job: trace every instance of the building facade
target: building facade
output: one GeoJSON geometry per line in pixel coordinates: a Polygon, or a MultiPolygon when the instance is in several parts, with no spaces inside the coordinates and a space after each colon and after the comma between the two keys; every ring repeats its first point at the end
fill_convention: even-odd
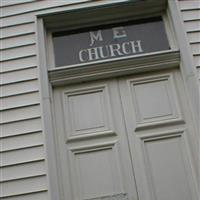
{"type": "Polygon", "coordinates": [[[200,0],[194,0],[50,0],[1,0],[1,67],[0,78],[1,82],[0,161],[0,199],[5,200],[136,200],[197,200],[199,187],[199,95],[200,73],[200,0]]]}

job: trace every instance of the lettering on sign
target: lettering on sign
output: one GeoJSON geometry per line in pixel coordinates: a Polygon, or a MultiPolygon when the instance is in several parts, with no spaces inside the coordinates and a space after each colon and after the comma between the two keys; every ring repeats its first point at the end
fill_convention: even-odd
{"type": "MultiPolygon", "coordinates": [[[[143,51],[141,43],[141,39],[136,41],[131,41],[113,44],[100,46],[92,48],[83,49],[79,51],[79,61],[82,62],[94,61],[96,60],[110,58],[139,53],[142,53],[143,51]]],[[[103,31],[99,30],[95,32],[90,32],[90,46],[94,45],[96,41],[100,42],[101,40],[103,43],[103,37],[102,32],[103,31]]],[[[125,30],[124,27],[116,27],[112,29],[113,33],[113,39],[125,38],[127,35],[125,30]]]]}
{"type": "Polygon", "coordinates": [[[56,66],[60,66],[76,64],[93,62],[97,61],[122,57],[126,57],[132,55],[165,50],[169,50],[169,45],[165,31],[164,25],[161,19],[155,19],[149,22],[144,21],[140,23],[126,23],[118,25],[119,26],[113,25],[114,26],[96,28],[93,30],[80,30],[80,32],[62,33],[54,33],[53,38],[55,57],[56,66]]]}

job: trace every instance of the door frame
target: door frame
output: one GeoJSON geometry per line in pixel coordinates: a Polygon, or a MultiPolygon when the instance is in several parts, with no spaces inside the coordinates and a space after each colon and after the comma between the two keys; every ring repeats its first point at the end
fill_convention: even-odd
{"type": "MultiPolygon", "coordinates": [[[[41,112],[45,142],[46,158],[46,167],[48,172],[49,198],[53,200],[60,199],[59,183],[57,171],[58,169],[56,162],[56,151],[54,133],[54,129],[55,125],[53,120],[52,103],[52,93],[54,85],[74,83],[80,81],[100,79],[104,77],[115,77],[121,75],[133,74],[138,73],[155,70],[173,68],[179,67],[183,78],[189,103],[193,118],[196,137],[198,137],[198,94],[198,79],[189,45],[187,42],[187,36],[183,27],[183,23],[181,19],[177,0],[174,1],[166,0],[159,1],[155,0],[149,0],[145,2],[139,0],[128,2],[121,1],[117,1],[111,4],[104,2],[88,2],[81,4],[75,4],[71,6],[58,8],[37,12],[35,17],[37,46],[37,52],[40,88],[41,112]],[[82,12],[95,12],[103,13],[114,8],[119,9],[121,5],[128,9],[127,16],[123,16],[123,12],[119,12],[119,16],[114,16],[114,20],[120,17],[128,17],[132,16],[135,19],[146,17],[151,17],[156,15],[165,13],[166,23],[169,29],[173,29],[169,38],[170,38],[172,50],[159,53],[154,53],[138,56],[132,56],[127,59],[111,60],[93,65],[87,65],[81,72],[81,76],[78,76],[80,73],[81,66],[76,66],[73,68],[48,69],[51,64],[48,48],[46,44],[48,36],[47,30],[48,26],[57,29],[63,26],[71,26],[68,24],[57,23],[59,20],[71,16],[75,16],[74,19],[81,19],[82,12]],[[91,73],[95,66],[96,73],[91,73]]],[[[91,25],[101,22],[104,22],[110,17],[102,15],[97,21],[97,17],[90,22],[91,25]]],[[[194,141],[194,147],[196,152],[198,152],[198,141],[194,141]]],[[[78,26],[75,22],[70,25],[72,26],[78,26]]]]}

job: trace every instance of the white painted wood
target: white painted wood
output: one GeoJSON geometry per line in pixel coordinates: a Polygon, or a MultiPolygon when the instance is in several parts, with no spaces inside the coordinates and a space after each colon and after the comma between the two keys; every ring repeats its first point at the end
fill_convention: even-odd
{"type": "Polygon", "coordinates": [[[34,34],[35,32],[35,27],[33,22],[29,23],[28,23],[20,25],[7,27],[5,28],[1,27],[1,38],[11,38],[17,36],[15,37],[19,36],[23,36],[27,34],[34,34]]]}
{"type": "Polygon", "coordinates": [[[22,15],[17,15],[4,18],[0,18],[1,27],[4,28],[14,26],[16,26],[29,23],[33,23],[34,21],[34,15],[31,13],[26,13],[22,15]]]}
{"type": "Polygon", "coordinates": [[[37,78],[37,68],[35,67],[31,67],[33,68],[18,70],[20,71],[14,71],[3,73],[0,74],[1,84],[2,85],[11,84],[19,82],[23,82],[31,80],[36,80],[37,78]]]}
{"type": "Polygon", "coordinates": [[[180,9],[183,10],[198,9],[200,9],[200,2],[197,0],[179,0],[180,9]]]}
{"type": "Polygon", "coordinates": [[[191,47],[193,55],[199,55],[200,57],[200,43],[195,43],[197,44],[192,44],[191,47]]]}
{"type": "Polygon", "coordinates": [[[26,69],[34,67],[36,67],[36,56],[29,56],[31,57],[22,58],[13,60],[5,61],[0,63],[1,65],[1,70],[0,72],[17,71],[16,70],[26,69]]]}
{"type": "Polygon", "coordinates": [[[129,199],[137,199],[137,194],[134,179],[134,173],[132,169],[131,161],[129,155],[128,144],[125,132],[126,132],[124,124],[118,88],[116,80],[110,80],[78,85],[59,87],[54,92],[55,111],[56,128],[55,133],[58,154],[57,157],[60,157],[59,173],[61,188],[65,199],[75,199],[80,200],[85,199],[89,199],[123,193],[127,194],[129,199]],[[66,131],[73,131],[73,129],[66,129],[65,122],[67,121],[69,126],[73,121],[68,122],[65,112],[70,113],[76,123],[77,120],[81,121],[75,128],[81,128],[81,135],[74,140],[66,140],[66,131]],[[67,101],[63,97],[63,93],[76,99],[77,100],[68,104],[68,110],[66,107],[67,101]],[[109,134],[103,129],[97,129],[98,125],[106,128],[115,134],[109,134]],[[74,114],[79,110],[80,116],[74,114]],[[84,115],[89,118],[84,120],[84,115]],[[91,130],[88,135],[87,130],[91,130]],[[92,113],[89,109],[93,109],[92,113]],[[108,123],[106,126],[103,124],[108,123]]]}
{"type": "Polygon", "coordinates": [[[31,45],[35,44],[36,40],[35,42],[35,35],[33,34],[26,34],[28,35],[19,36],[10,38],[6,38],[1,40],[0,39],[1,45],[0,49],[6,49],[15,47],[16,49],[16,47],[31,45]]]}
{"type": "Polygon", "coordinates": [[[19,4],[28,3],[35,1],[36,0],[16,0],[18,1],[14,0],[8,0],[10,1],[6,0],[2,0],[1,3],[1,7],[12,6],[19,4]]]}
{"type": "Polygon", "coordinates": [[[199,67],[200,65],[200,56],[198,55],[196,56],[194,56],[194,58],[195,66],[199,67]]]}
{"type": "MultiPolygon", "coordinates": [[[[198,129],[197,127],[199,114],[198,113],[199,102],[197,92],[193,92],[198,90],[197,78],[196,71],[196,67],[194,64],[194,62],[190,47],[187,39],[187,35],[185,30],[183,21],[180,15],[179,4],[180,3],[176,0],[177,1],[168,1],[168,2],[170,13],[172,17],[172,23],[174,24],[174,28],[177,36],[177,41],[180,48],[181,56],[182,60],[181,65],[181,70],[183,75],[184,83],[186,86],[186,95],[188,96],[189,104],[193,114],[192,117],[195,122],[195,127],[197,136],[198,129]]],[[[198,148],[197,145],[196,148],[198,148]]]]}
{"type": "Polygon", "coordinates": [[[3,137],[0,141],[1,148],[0,152],[3,152],[12,150],[16,150],[22,148],[32,147],[40,145],[44,144],[43,143],[43,136],[41,132],[34,132],[36,133],[31,133],[23,135],[10,137],[4,138],[3,137]]]}
{"type": "Polygon", "coordinates": [[[145,153],[147,158],[148,172],[152,179],[151,178],[152,187],[154,190],[155,199],[163,200],[174,199],[179,200],[183,200],[194,199],[188,179],[188,175],[187,166],[185,159],[186,155],[183,155],[184,149],[185,147],[183,142],[182,135],[177,137],[165,138],[161,139],[157,138],[153,138],[145,141],[144,142],[145,153]]]}
{"type": "Polygon", "coordinates": [[[0,153],[1,159],[1,166],[3,167],[8,166],[25,163],[42,160],[44,159],[44,148],[42,145],[37,147],[28,148],[12,151],[11,151],[0,153]]]}
{"type": "Polygon", "coordinates": [[[0,124],[0,128],[2,131],[2,133],[0,135],[2,137],[8,137],[18,135],[28,134],[34,132],[38,132],[42,131],[42,128],[41,119],[39,116],[38,118],[25,120],[23,121],[15,121],[11,123],[5,124],[0,124]]]}
{"type": "MultiPolygon", "coordinates": [[[[144,83],[143,84],[149,84],[148,91],[144,94],[152,96],[152,92],[159,94],[163,102],[164,102],[163,98],[169,99],[170,97],[169,93],[171,92],[178,97],[178,100],[173,99],[173,102],[177,102],[175,107],[179,106],[181,109],[181,116],[184,120],[185,124],[180,124],[172,119],[171,120],[171,124],[161,118],[157,118],[162,121],[165,126],[161,125],[157,127],[159,129],[154,129],[154,124],[153,120],[147,129],[137,129],[137,109],[138,99],[134,98],[131,83],[143,77],[144,79],[152,77],[150,74],[146,76],[142,75],[137,77],[121,78],[120,81],[120,89],[125,116],[125,120],[129,139],[132,158],[135,168],[135,173],[137,186],[140,198],[143,199],[149,199],[153,200],[156,199],[163,200],[172,199],[180,200],[185,199],[191,199],[198,200],[197,196],[196,173],[198,173],[197,160],[197,156],[198,154],[194,146],[195,136],[195,129],[189,125],[192,123],[185,96],[182,81],[179,77],[179,73],[174,72],[175,81],[171,83],[174,87],[168,86],[165,88],[160,87],[164,92],[168,87],[168,97],[164,95],[161,97],[160,90],[156,89],[157,86],[152,84],[155,81],[144,83]],[[176,136],[178,132],[174,130],[177,128],[182,129],[182,135],[186,126],[189,132],[184,133],[184,139],[180,138],[181,146],[181,150],[176,148],[180,148],[180,143],[178,143],[174,146],[173,139],[171,144],[169,143],[167,138],[176,136]],[[163,170],[163,165],[168,159],[169,168],[165,163],[166,170],[163,170]],[[162,142],[162,141],[167,142],[168,147],[162,146],[162,142]],[[177,153],[171,153],[167,150],[168,148],[175,151],[177,153]],[[156,144],[163,147],[160,149],[156,149],[156,144]],[[176,182],[179,188],[171,185],[176,182]],[[151,143],[150,148],[145,146],[151,143]],[[153,146],[155,140],[159,141],[153,146]],[[176,181],[173,180],[176,173],[176,181]],[[145,143],[145,137],[148,140],[145,143]],[[178,159],[172,156],[178,156],[178,159]],[[162,155],[162,151],[166,153],[162,155]],[[169,187],[165,185],[169,183],[169,187]],[[186,179],[183,182],[182,178],[186,179]],[[181,189],[185,192],[180,192],[181,189]],[[165,161],[161,162],[163,158],[165,161]]],[[[153,106],[151,103],[152,98],[156,97],[155,93],[153,97],[141,99],[140,100],[146,103],[156,113],[158,108],[153,106]],[[150,102],[147,102],[149,98],[150,102]]],[[[143,92],[144,86],[137,89],[143,92]]],[[[149,107],[142,107],[148,111],[149,107]]],[[[156,80],[159,75],[158,73],[154,79],[156,80]]],[[[154,119],[153,114],[151,119],[154,119]]],[[[158,99],[154,101],[159,101],[158,99]]]]}
{"type": "Polygon", "coordinates": [[[26,46],[18,47],[9,49],[1,50],[0,52],[2,56],[1,57],[0,61],[4,61],[13,59],[17,59],[21,57],[25,57],[32,56],[36,54],[35,47],[35,45],[28,45],[26,46]]]}
{"type": "Polygon", "coordinates": [[[178,122],[182,121],[181,113],[180,110],[177,99],[177,96],[175,92],[173,76],[170,74],[165,74],[160,76],[156,75],[155,77],[139,78],[134,78],[133,80],[129,80],[130,88],[131,86],[132,99],[135,103],[135,108],[137,124],[137,128],[144,128],[150,126],[165,124],[173,121],[178,122]]]}
{"type": "MultiPolygon", "coordinates": [[[[70,7],[61,6],[70,2],[68,1],[63,2],[59,1],[49,1],[15,0],[2,0],[2,5],[5,11],[3,13],[6,18],[2,18],[3,24],[2,33],[1,37],[3,37],[3,48],[21,47],[14,50],[10,49],[6,49],[7,59],[14,58],[13,60],[8,60],[1,63],[1,71],[13,71],[9,74],[7,73],[2,75],[3,79],[3,96],[16,95],[16,96],[7,99],[7,108],[11,108],[18,106],[29,105],[29,100],[31,96],[30,92],[37,91],[39,90],[37,82],[38,74],[37,70],[32,69],[37,65],[35,56],[25,58],[15,59],[19,56],[26,56],[28,53],[25,48],[21,48],[23,45],[34,44],[34,36],[35,32],[34,15],[39,10],[44,13],[53,12],[62,10],[65,11],[66,9],[70,10],[70,7]],[[18,94],[27,93],[22,100],[19,99],[23,96],[18,96],[18,94]],[[19,71],[14,70],[28,69],[19,71]],[[53,7],[60,5],[60,7],[53,7]]],[[[41,119],[41,114],[39,114],[37,118],[17,122],[18,113],[16,116],[15,121],[1,125],[0,126],[3,127],[3,131],[2,135],[6,137],[6,146],[4,150],[13,150],[17,148],[25,148],[29,146],[45,143],[39,136],[41,132],[33,133],[33,132],[42,130],[41,119]],[[39,135],[34,138],[33,134],[39,135]],[[12,137],[15,135],[20,135],[22,136],[12,137]]],[[[1,199],[5,200],[45,200],[50,198],[46,192],[38,193],[41,181],[40,179],[30,179],[26,182],[14,181],[14,184],[10,185],[6,183],[6,187],[10,195],[18,195],[21,191],[21,195],[1,199]],[[26,194],[27,192],[31,192],[31,194],[26,194]]],[[[43,175],[42,169],[46,174],[46,170],[41,167],[41,175],[40,172],[39,165],[35,166],[32,162],[35,158],[30,158],[30,167],[24,167],[24,164],[17,165],[13,162],[14,167],[19,167],[8,170],[10,178],[22,178],[31,176],[43,175]],[[16,174],[14,173],[16,169],[16,174]]],[[[196,3],[192,0],[181,2],[183,10],[193,9],[197,9],[196,3]]],[[[43,91],[45,95],[43,96],[45,104],[44,110],[49,109],[47,104],[49,100],[48,94],[44,91],[48,91],[48,80],[46,79],[46,83],[42,83],[43,91]]],[[[196,14],[198,11],[189,14],[188,10],[186,15],[183,14],[186,20],[194,19],[196,14]]],[[[52,130],[51,122],[48,118],[48,129],[45,128],[45,132],[49,138],[52,130]]],[[[192,36],[187,36],[190,38],[190,42],[198,42],[198,34],[191,32],[192,36]]],[[[199,56],[194,56],[195,66],[200,66],[199,56]]],[[[195,27],[193,21],[191,25],[187,25],[191,30],[195,30],[199,27],[195,27]]],[[[31,104],[39,100],[36,94],[30,102],[31,104]]],[[[108,133],[109,137],[114,137],[114,134],[110,132],[104,132],[104,135],[108,133]]],[[[48,141],[44,141],[50,146],[53,152],[53,144],[48,141]]],[[[52,200],[61,200],[53,195],[52,200]]],[[[46,71],[45,65],[41,65],[42,70],[46,71]]],[[[109,3],[109,1],[100,1],[97,3],[101,4],[105,2],[109,3]]],[[[101,150],[100,158],[105,157],[101,150]]],[[[17,154],[16,157],[23,157],[22,154],[17,154]]],[[[56,177],[50,173],[54,181],[56,177]]],[[[34,118],[34,112],[29,114],[34,118]]],[[[56,193],[56,189],[51,191],[52,193],[56,193]]],[[[44,80],[44,74],[40,77],[44,80]]],[[[52,168],[54,168],[53,164],[50,162],[52,168]]],[[[50,155],[53,159],[53,155],[51,152],[50,155]]],[[[56,180],[53,184],[57,185],[56,180]]],[[[118,114],[116,110],[115,112],[116,116],[118,114]]],[[[191,67],[191,63],[187,65],[191,67]]],[[[38,55],[43,55],[37,52],[38,55]]],[[[50,117],[50,112],[47,113],[50,117]]],[[[98,2],[94,2],[94,5],[98,2]]],[[[87,154],[81,154],[85,156],[87,154]]],[[[114,14],[117,16],[118,13],[114,14]]],[[[46,154],[44,157],[47,158],[46,154]]]]}
{"type": "Polygon", "coordinates": [[[2,200],[37,200],[35,199],[40,200],[44,200],[48,199],[48,193],[45,191],[41,192],[39,192],[27,194],[17,195],[18,196],[8,197],[2,198],[2,200]]]}
{"type": "Polygon", "coordinates": [[[25,94],[14,96],[2,98],[0,98],[0,105],[3,105],[1,106],[0,106],[0,110],[5,110],[15,108],[25,107],[33,105],[38,105],[40,102],[39,98],[39,94],[38,92],[34,92],[34,93],[25,94]]]}
{"type": "Polygon", "coordinates": [[[9,84],[1,86],[0,87],[0,92],[1,90],[0,97],[4,97],[15,96],[22,94],[26,94],[36,92],[38,92],[39,88],[38,84],[38,80],[31,80],[29,81],[16,83],[14,84],[9,84]]]}
{"type": "Polygon", "coordinates": [[[182,11],[182,14],[181,12],[184,21],[198,20],[196,19],[200,20],[200,9],[198,10],[190,10],[186,11],[188,10],[182,11]]]}
{"type": "Polygon", "coordinates": [[[200,31],[198,32],[192,32],[187,34],[187,35],[189,39],[190,43],[199,43],[200,39],[200,31]]]}
{"type": "Polygon", "coordinates": [[[0,173],[2,174],[1,181],[1,182],[5,181],[9,181],[14,180],[28,178],[29,176],[29,178],[37,176],[45,175],[46,173],[45,165],[43,161],[37,161],[35,162],[22,164],[20,165],[16,165],[8,167],[4,167],[0,169],[0,173]]]}
{"type": "Polygon", "coordinates": [[[65,120],[65,128],[67,133],[66,140],[80,139],[86,137],[92,137],[103,134],[113,133],[111,112],[109,104],[109,98],[108,89],[106,85],[101,85],[103,86],[92,87],[80,89],[75,89],[67,90],[63,92],[63,105],[65,120]]]}
{"type": "Polygon", "coordinates": [[[2,98],[0,98],[0,110],[5,110],[15,108],[25,107],[33,105],[38,105],[40,103],[39,96],[38,92],[34,92],[34,93],[25,94],[14,96],[2,98]]]}
{"type": "Polygon", "coordinates": [[[187,31],[187,32],[200,31],[200,20],[195,20],[197,21],[193,21],[185,22],[184,24],[187,31]]]}
{"type": "Polygon", "coordinates": [[[19,4],[14,6],[15,8],[14,10],[12,6],[2,7],[4,8],[0,9],[0,12],[2,12],[2,17],[7,17],[9,16],[21,14],[31,12],[35,12],[39,10],[43,10],[50,9],[56,7],[62,6],[69,5],[86,2],[90,0],[76,0],[58,1],[47,0],[45,1],[33,1],[30,3],[25,3],[25,1],[24,0],[24,4],[19,4]]]}
{"type": "Polygon", "coordinates": [[[45,191],[47,190],[46,183],[46,177],[44,176],[40,176],[42,177],[37,177],[33,178],[8,182],[6,182],[2,183],[2,191],[3,191],[0,197],[5,197],[17,195],[40,191],[45,191]]]}
{"type": "Polygon", "coordinates": [[[37,105],[33,105],[31,106],[22,108],[18,108],[9,110],[1,111],[2,117],[0,124],[7,123],[9,123],[24,120],[28,119],[37,118],[41,116],[40,109],[41,108],[37,105]]]}

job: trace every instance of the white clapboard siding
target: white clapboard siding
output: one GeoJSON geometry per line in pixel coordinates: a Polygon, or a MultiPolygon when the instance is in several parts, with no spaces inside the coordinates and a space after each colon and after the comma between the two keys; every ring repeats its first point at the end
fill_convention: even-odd
{"type": "Polygon", "coordinates": [[[28,45],[34,44],[36,43],[35,39],[35,35],[33,34],[28,34],[26,35],[7,38],[0,40],[1,45],[1,49],[6,49],[14,47],[16,48],[17,47],[28,45]]]}
{"type": "Polygon", "coordinates": [[[200,65],[200,1],[198,0],[179,0],[179,5],[181,13],[182,18],[184,22],[185,28],[186,31],[188,36],[188,40],[190,43],[192,53],[194,58],[194,62],[197,67],[199,67],[200,65]]]}
{"type": "Polygon", "coordinates": [[[34,67],[36,67],[36,62],[37,62],[36,58],[37,59],[35,55],[33,56],[31,56],[23,58],[17,59],[6,61],[0,63],[1,67],[1,72],[16,71],[14,70],[26,69],[34,67]]]}
{"type": "MultiPolygon", "coordinates": [[[[89,0],[69,0],[65,1],[61,0],[47,0],[45,1],[32,1],[31,4],[23,4],[15,5],[15,9],[12,8],[12,6],[2,8],[2,17],[6,17],[16,15],[22,14],[30,12],[34,12],[40,10],[49,9],[53,7],[57,7],[67,5],[76,3],[85,1],[85,2],[89,0]]],[[[1,8],[0,10],[1,12],[1,8]]]]}
{"type": "Polygon", "coordinates": [[[199,20],[200,18],[200,9],[198,10],[185,10],[182,14],[183,19],[184,21],[199,20]]]}
{"type": "Polygon", "coordinates": [[[198,32],[194,32],[186,34],[188,35],[189,42],[192,43],[200,43],[200,31],[198,32]]]}
{"type": "Polygon", "coordinates": [[[3,7],[15,5],[26,3],[27,5],[27,3],[35,1],[36,0],[1,0],[1,7],[3,7]]]}
{"type": "Polygon", "coordinates": [[[25,69],[17,71],[14,71],[3,73],[0,74],[1,85],[9,84],[14,83],[25,81],[36,79],[37,79],[38,75],[37,74],[37,70],[39,70],[35,67],[33,67],[31,68],[25,69]]]}
{"type": "Polygon", "coordinates": [[[39,105],[40,101],[39,94],[38,92],[35,92],[31,93],[18,95],[2,98],[0,98],[0,110],[5,110],[14,108],[18,108],[33,105],[39,105]]]}
{"type": "Polygon", "coordinates": [[[6,167],[1,168],[0,171],[0,172],[2,175],[1,181],[7,181],[19,179],[31,177],[43,175],[45,175],[46,171],[45,170],[45,163],[42,161],[38,161],[30,163],[25,163],[21,165],[17,165],[6,167]]]}
{"type": "Polygon", "coordinates": [[[0,61],[4,61],[13,59],[17,59],[23,57],[31,56],[36,54],[35,45],[26,45],[28,46],[18,47],[2,50],[1,51],[1,56],[0,61]]]}
{"type": "Polygon", "coordinates": [[[195,55],[197,56],[194,56],[194,62],[197,67],[200,67],[200,56],[199,55],[195,55]]]}
{"type": "Polygon", "coordinates": [[[40,112],[40,106],[36,105],[27,107],[13,109],[9,110],[1,111],[2,115],[1,124],[5,123],[9,123],[23,120],[35,118],[40,117],[41,113],[40,112]]]}
{"type": "Polygon", "coordinates": [[[45,191],[47,190],[46,181],[46,177],[44,176],[38,176],[38,177],[23,179],[14,181],[10,181],[2,183],[1,188],[2,186],[2,197],[17,195],[21,194],[34,192],[39,191],[45,191]]]}
{"type": "Polygon", "coordinates": [[[1,33],[1,38],[8,38],[18,36],[23,36],[27,34],[35,33],[35,26],[33,22],[30,23],[22,24],[21,25],[13,26],[2,28],[0,29],[1,33]]]}
{"type": "Polygon", "coordinates": [[[191,21],[187,21],[186,20],[185,25],[187,32],[189,32],[200,31],[200,20],[195,20],[191,21]]]}
{"type": "Polygon", "coordinates": [[[0,96],[1,98],[6,97],[18,95],[22,94],[26,94],[36,92],[38,92],[39,88],[38,84],[38,80],[31,80],[29,81],[21,82],[13,84],[8,84],[0,86],[0,96]]]}
{"type": "MultiPolygon", "coordinates": [[[[22,11],[21,13],[15,14],[14,15],[1,18],[0,19],[0,23],[2,27],[14,26],[16,25],[28,23],[34,22],[35,18],[34,13],[33,14],[31,10],[28,12],[24,12],[22,11]]],[[[71,4],[83,2],[87,2],[89,0],[74,0],[60,1],[56,1],[46,0],[45,2],[44,0],[45,5],[42,6],[42,9],[45,9],[49,7],[49,8],[53,7],[57,7],[71,4]]],[[[34,2],[29,6],[31,7],[35,5],[35,7],[34,11],[39,10],[40,10],[40,5],[38,4],[42,2],[39,1],[38,2],[34,2]]],[[[3,11],[3,13],[7,13],[5,12],[3,11]]],[[[3,10],[5,9],[4,7],[3,10]]]]}
{"type": "Polygon", "coordinates": [[[195,43],[191,45],[191,47],[193,55],[200,55],[200,43],[195,43]]]}
{"type": "Polygon", "coordinates": [[[2,200],[44,200],[48,199],[48,193],[43,191],[41,192],[36,192],[29,194],[25,194],[17,196],[10,197],[6,197],[0,199],[2,200]]]}
{"type": "MultiPolygon", "coordinates": [[[[35,46],[36,42],[35,27],[35,14],[39,11],[62,7],[81,2],[91,1],[89,0],[13,0],[1,0],[0,5],[0,9],[1,36],[2,61],[0,71],[0,93],[1,109],[5,109],[1,111],[2,117],[0,125],[0,147],[2,160],[0,168],[1,178],[1,195],[0,199],[5,200],[48,200],[48,190],[46,176],[44,145],[39,99],[38,69],[37,64],[37,54],[35,46]]],[[[191,44],[191,47],[194,54],[194,61],[196,66],[200,66],[200,56],[198,55],[199,41],[199,36],[200,32],[198,27],[200,18],[199,13],[200,4],[198,0],[186,0],[180,2],[180,6],[183,19],[188,35],[188,39],[191,44]]]]}
{"type": "Polygon", "coordinates": [[[0,18],[0,23],[2,28],[13,26],[19,25],[22,24],[30,23],[34,22],[35,18],[33,14],[31,13],[26,13],[22,15],[17,15],[4,18],[0,18]]]}
{"type": "Polygon", "coordinates": [[[0,135],[1,138],[5,137],[9,137],[17,135],[32,134],[30,133],[38,132],[42,131],[42,127],[41,120],[40,118],[35,118],[33,119],[29,119],[22,121],[18,121],[10,123],[5,124],[1,124],[0,126],[0,130],[2,130],[2,133],[0,135]]]}
{"type": "Polygon", "coordinates": [[[183,10],[193,10],[200,9],[200,1],[198,0],[179,0],[180,2],[180,9],[183,10]]]}
{"type": "Polygon", "coordinates": [[[40,145],[44,144],[43,143],[43,136],[41,132],[37,132],[29,134],[28,134],[17,136],[2,138],[0,141],[0,145],[1,147],[0,152],[10,151],[12,150],[16,150],[22,148],[32,147],[40,145]]]}
{"type": "Polygon", "coordinates": [[[41,146],[34,147],[21,149],[20,150],[10,151],[0,153],[1,159],[1,167],[14,165],[18,164],[25,163],[42,160],[44,159],[44,148],[41,144],[41,146]]]}

